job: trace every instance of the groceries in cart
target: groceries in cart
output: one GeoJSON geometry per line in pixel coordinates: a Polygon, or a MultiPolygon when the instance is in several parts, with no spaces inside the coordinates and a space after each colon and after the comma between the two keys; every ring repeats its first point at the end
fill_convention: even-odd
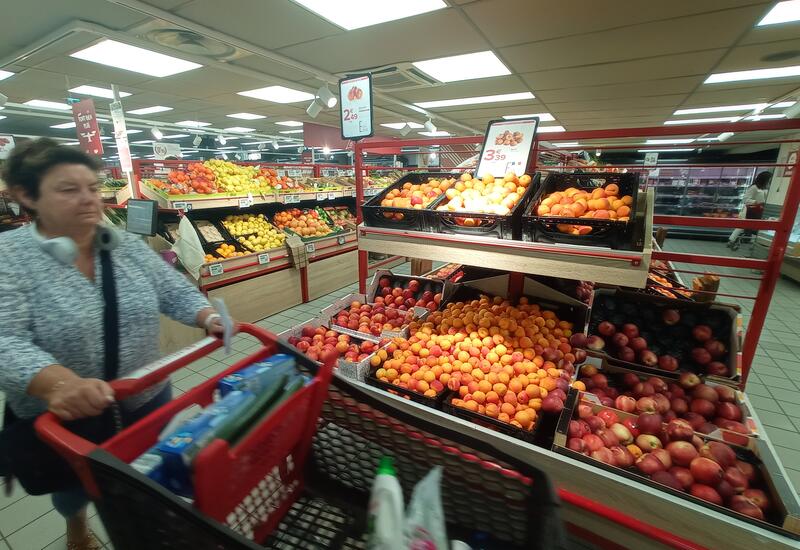
{"type": "Polygon", "coordinates": [[[283,354],[277,354],[223,377],[218,383],[217,399],[203,410],[195,404],[178,414],[163,432],[157,443],[132,463],[133,468],[179,495],[188,498],[193,497],[192,463],[202,449],[216,439],[224,440],[233,446],[245,437],[252,427],[259,425],[283,402],[310,381],[298,371],[293,357],[283,354]]]}

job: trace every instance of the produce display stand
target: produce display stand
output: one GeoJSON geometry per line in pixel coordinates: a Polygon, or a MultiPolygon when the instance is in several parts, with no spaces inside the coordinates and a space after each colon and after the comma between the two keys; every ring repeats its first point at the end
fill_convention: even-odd
{"type": "MultiPolygon", "coordinates": [[[[643,252],[631,258],[624,252],[602,248],[525,242],[366,227],[359,207],[359,292],[366,290],[368,251],[394,251],[412,257],[429,258],[476,266],[488,266],[513,272],[508,279],[508,295],[520,296],[525,273],[550,275],[643,288],[651,259],[680,264],[693,264],[762,271],[762,276],[745,276],[760,281],[756,296],[733,296],[718,292],[716,296],[755,300],[738,361],[741,374],[740,388],[744,390],[767,313],[800,200],[800,160],[796,164],[780,218],[771,220],[653,215],[653,191],[644,186],[647,209],[647,232],[652,232],[653,225],[710,228],[738,228],[775,231],[767,259],[757,259],[693,254],[653,250],[648,238],[643,252]]],[[[615,543],[632,548],[798,548],[799,540],[756,526],[617,475],[493,431],[356,381],[358,388],[401,411],[469,434],[545,471],[558,486],[567,519],[602,547],[616,548],[615,543]],[[645,522],[654,528],[631,532],[624,517],[599,519],[585,514],[586,507],[607,506],[645,522]]],[[[796,131],[800,128],[798,119],[754,122],[563,132],[558,140],[587,142],[592,140],[637,139],[732,132],[754,136],[738,144],[760,143],[757,132],[796,131]]],[[[480,136],[360,143],[355,146],[357,208],[362,202],[362,154],[372,148],[395,146],[470,146],[482,142],[480,136]]],[[[795,506],[798,498],[756,414],[752,418],[774,467],[770,474],[783,480],[795,506]]],[[[659,166],[616,165],[591,168],[601,172],[612,170],[648,171],[659,166]]],[[[741,277],[724,273],[714,273],[714,268],[673,269],[678,273],[741,277]]],[[[541,168],[551,171],[574,169],[572,165],[550,165],[541,168]]],[[[541,145],[537,140],[533,144],[534,171],[541,145]]],[[[758,164],[758,168],[783,168],[788,164],[758,164]]],[[[600,145],[591,148],[624,148],[619,145],[600,145]]],[[[683,166],[687,167],[723,167],[719,164],[683,166]]]]}
{"type": "MultiPolygon", "coordinates": [[[[292,251],[288,245],[262,252],[212,261],[201,266],[196,284],[207,296],[224,298],[233,317],[243,321],[253,322],[283,310],[311,300],[354,282],[357,278],[357,233],[352,230],[335,233],[321,238],[306,239],[301,249],[292,251]]],[[[269,213],[287,207],[308,208],[349,205],[353,207],[355,189],[354,185],[337,184],[335,188],[285,190],[278,192],[243,195],[219,194],[168,195],[142,182],[149,178],[165,179],[171,170],[183,170],[194,161],[176,160],[134,160],[135,193],[139,197],[156,201],[162,210],[184,215],[198,216],[190,213],[219,209],[228,214],[269,213]]],[[[333,164],[300,164],[236,162],[237,165],[270,168],[287,177],[352,177],[353,166],[333,164]]],[[[172,351],[190,342],[195,334],[165,322],[161,341],[173,343],[165,349],[172,351]]],[[[393,255],[370,265],[369,270],[395,266],[405,261],[402,256],[393,255]]],[[[388,166],[366,167],[364,172],[387,170],[388,166]]],[[[381,188],[373,188],[369,192],[377,193],[381,188]]]]}

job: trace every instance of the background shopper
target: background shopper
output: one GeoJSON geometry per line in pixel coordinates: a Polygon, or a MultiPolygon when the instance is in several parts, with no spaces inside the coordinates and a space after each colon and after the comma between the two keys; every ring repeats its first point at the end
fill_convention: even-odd
{"type": "MultiPolygon", "coordinates": [[[[215,335],[223,332],[219,317],[202,294],[136,236],[100,225],[103,206],[98,190],[97,160],[75,149],[61,146],[47,138],[16,146],[7,161],[3,176],[13,193],[34,218],[35,223],[0,235],[0,293],[6,306],[0,309],[0,387],[7,399],[5,427],[16,419],[31,419],[48,409],[65,421],[98,416],[114,401],[113,391],[104,378],[104,296],[102,287],[101,249],[109,251],[116,290],[118,338],[117,373],[122,376],[159,358],[159,325],[161,312],[187,325],[203,327],[215,335]]],[[[67,548],[101,548],[86,524],[87,497],[78,485],[71,489],[53,494],[54,507],[67,519],[67,548]]],[[[119,403],[123,424],[131,423],[172,398],[168,381],[146,392],[119,403]]]]}
{"type": "MultiPolygon", "coordinates": [[[[745,193],[743,201],[744,205],[740,212],[738,217],[742,219],[762,219],[767,195],[767,190],[773,174],[767,171],[761,171],[755,178],[745,193]]],[[[738,247],[738,242],[745,230],[741,228],[737,228],[732,233],[728,241],[727,246],[731,248],[738,247]]]]}

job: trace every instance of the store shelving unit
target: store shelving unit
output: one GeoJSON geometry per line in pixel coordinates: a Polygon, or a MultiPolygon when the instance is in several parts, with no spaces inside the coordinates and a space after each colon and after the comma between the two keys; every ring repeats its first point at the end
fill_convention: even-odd
{"type": "MultiPolygon", "coordinates": [[[[737,228],[774,231],[767,259],[757,259],[694,255],[652,250],[649,245],[637,260],[615,250],[609,258],[607,249],[534,243],[359,226],[359,280],[361,292],[366,287],[368,251],[399,251],[413,257],[429,258],[475,266],[487,266],[513,272],[508,279],[509,295],[515,295],[524,279],[520,273],[534,273],[642,287],[645,281],[639,270],[646,272],[651,258],[671,262],[763,270],[758,295],[751,297],[755,302],[745,336],[741,355],[742,389],[746,383],[757,344],[800,202],[800,160],[795,165],[782,216],[778,221],[736,219],[737,206],[725,210],[727,217],[703,216],[691,210],[652,215],[659,202],[658,189],[651,189],[645,194],[648,211],[647,231],[651,233],[653,225],[704,229],[737,228]]],[[[595,532],[618,535],[608,539],[627,547],[653,547],[653,540],[674,548],[750,548],[756,545],[781,549],[798,547],[797,540],[736,520],[712,510],[587,465],[369,386],[354,382],[364,391],[405,413],[422,416],[450,429],[468,432],[544,470],[558,486],[568,520],[595,532]],[[633,533],[585,513],[586,502],[609,506],[648,523],[651,529],[633,533]]],[[[699,181],[667,186],[681,189],[680,197],[695,196],[694,186],[713,194],[715,200],[721,196],[720,190],[732,189],[730,203],[736,203],[753,171],[751,166],[747,172],[689,179],[699,181]]],[[[679,136],[687,132],[687,128],[663,127],[564,132],[558,136],[562,141],[679,136]]],[[[373,147],[397,146],[470,145],[480,142],[481,138],[446,138],[442,139],[357,143],[355,150],[357,197],[362,198],[361,154],[373,147]]],[[[782,120],[728,124],[696,125],[689,133],[709,133],[790,130],[800,129],[800,121],[782,120]]],[[[779,464],[765,431],[756,417],[755,421],[766,442],[771,462],[779,464]]],[[[635,165],[613,167],[617,169],[649,170],[662,167],[635,165]]],[[[786,476],[785,471],[778,465],[771,475],[786,476]]],[[[570,166],[547,166],[549,170],[569,170],[570,166]]],[[[535,141],[533,148],[535,170],[538,146],[535,141]]],[[[357,220],[362,221],[360,207],[357,220]]]]}

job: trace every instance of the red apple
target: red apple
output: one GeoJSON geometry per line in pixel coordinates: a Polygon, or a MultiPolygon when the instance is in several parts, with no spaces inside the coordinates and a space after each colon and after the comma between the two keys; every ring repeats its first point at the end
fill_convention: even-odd
{"type": "Polygon", "coordinates": [[[769,499],[764,491],[760,489],[747,489],[741,494],[745,497],[753,501],[762,511],[766,511],[769,509],[770,505],[769,499]]]}
{"type": "Polygon", "coordinates": [[[700,449],[700,456],[716,461],[722,468],[727,468],[736,464],[736,455],[732,448],[726,444],[718,441],[709,441],[704,447],[700,449]]]}
{"type": "Polygon", "coordinates": [[[630,430],[621,423],[613,423],[609,429],[614,433],[622,444],[626,445],[632,443],[634,438],[630,430]]]}
{"type": "Polygon", "coordinates": [[[587,336],[582,333],[575,333],[571,335],[569,342],[574,347],[582,348],[586,346],[587,340],[587,336]]]}
{"type": "Polygon", "coordinates": [[[732,510],[747,516],[760,520],[764,520],[763,510],[756,504],[756,502],[742,495],[734,495],[730,500],[729,505],[732,510]]]}
{"type": "Polygon", "coordinates": [[[676,358],[670,355],[663,355],[658,357],[658,367],[664,370],[672,372],[678,370],[679,364],[676,358]]]}
{"type": "Polygon", "coordinates": [[[589,427],[584,421],[580,420],[570,420],[568,428],[568,436],[572,438],[579,438],[588,433],[592,433],[589,427]]]}
{"type": "Polygon", "coordinates": [[[591,335],[587,337],[586,343],[586,347],[594,351],[600,351],[604,349],[605,344],[604,340],[598,336],[594,335],[591,335]]]}
{"type": "Polygon", "coordinates": [[[631,323],[623,324],[622,331],[629,339],[629,340],[635,338],[639,336],[639,330],[636,325],[631,323]]]}
{"type": "Polygon", "coordinates": [[[693,361],[700,365],[706,365],[712,361],[712,357],[710,353],[704,348],[693,348],[691,353],[693,361]]]}
{"type": "Polygon", "coordinates": [[[597,416],[602,419],[606,427],[609,427],[619,422],[618,416],[613,410],[607,409],[603,409],[597,413],[597,416]]]}
{"type": "Polygon", "coordinates": [[[733,403],[736,399],[736,391],[732,388],[728,386],[723,385],[719,385],[714,387],[714,388],[718,395],[719,401],[724,402],[729,402],[733,403]]]}
{"type": "Polygon", "coordinates": [[[598,416],[593,415],[585,419],[586,422],[589,426],[592,432],[592,433],[596,433],[601,429],[605,429],[606,427],[605,422],[598,416]]]}
{"type": "Polygon", "coordinates": [[[609,337],[613,335],[616,331],[614,324],[608,321],[602,321],[597,325],[597,330],[602,336],[609,337]]]}
{"type": "Polygon", "coordinates": [[[627,388],[632,388],[641,382],[640,378],[634,373],[630,372],[626,372],[623,376],[623,383],[627,388]]]}
{"type": "Polygon", "coordinates": [[[695,433],[690,423],[683,419],[675,419],[668,422],[666,429],[668,438],[672,441],[690,441],[695,433]]]}
{"type": "Polygon", "coordinates": [[[619,349],[627,346],[629,341],[628,337],[622,332],[617,332],[611,337],[611,341],[614,346],[619,349]]]}
{"type": "Polygon", "coordinates": [[[586,446],[586,451],[592,452],[604,447],[602,439],[595,434],[588,434],[581,437],[586,446]]]}
{"type": "Polygon", "coordinates": [[[621,468],[627,468],[633,465],[635,461],[635,458],[631,452],[625,447],[618,445],[608,449],[611,451],[613,458],[613,464],[621,468]]]}
{"type": "Polygon", "coordinates": [[[633,387],[632,391],[636,396],[641,397],[649,397],[655,395],[655,390],[652,384],[648,382],[640,382],[633,387]]]}
{"type": "Polygon", "coordinates": [[[695,373],[685,372],[680,375],[679,382],[680,386],[686,390],[690,390],[701,383],[700,379],[695,373]]]}
{"type": "Polygon", "coordinates": [[[637,401],[632,397],[624,395],[621,395],[616,398],[615,403],[615,408],[624,412],[632,413],[636,410],[637,401]]]}
{"type": "Polygon", "coordinates": [[[711,375],[720,376],[728,376],[729,372],[728,368],[724,363],[717,361],[713,361],[706,365],[706,370],[707,374],[711,375]]]}
{"type": "Polygon", "coordinates": [[[579,418],[584,419],[593,416],[592,408],[589,404],[583,403],[578,404],[578,414],[579,418]]]}
{"type": "Polygon", "coordinates": [[[688,490],[690,486],[694,484],[694,479],[690,472],[687,468],[678,466],[674,466],[668,470],[678,481],[681,485],[684,490],[688,490]]]}
{"type": "Polygon", "coordinates": [[[704,399],[709,401],[713,403],[718,403],[719,397],[715,389],[709,385],[703,384],[699,384],[692,390],[691,394],[693,399],[704,399]]]}
{"type": "Polygon", "coordinates": [[[714,403],[704,399],[693,399],[690,404],[691,411],[701,415],[706,418],[710,419],[714,417],[716,410],[714,403]]]}
{"type": "Polygon", "coordinates": [[[572,450],[583,454],[587,454],[586,444],[585,441],[580,438],[576,437],[570,437],[567,441],[567,448],[572,450]]]}
{"type": "Polygon", "coordinates": [[[638,436],[640,433],[637,426],[635,418],[627,418],[621,422],[631,433],[634,438],[638,436]]]}
{"type": "Polygon", "coordinates": [[[656,410],[656,404],[655,400],[651,397],[641,397],[637,402],[636,408],[638,412],[647,413],[654,413],[656,410]]]}
{"type": "Polygon", "coordinates": [[[704,484],[696,483],[691,486],[689,490],[690,494],[696,497],[718,505],[722,505],[723,501],[720,495],[714,488],[704,484]]]}
{"type": "Polygon", "coordinates": [[[675,412],[675,415],[682,416],[689,410],[689,406],[686,400],[682,398],[673,398],[670,402],[670,406],[671,410],[675,412]]]}
{"type": "Polygon", "coordinates": [[[670,401],[664,395],[660,393],[656,393],[653,397],[656,405],[656,412],[663,414],[667,413],[670,409],[670,401]]]}
{"type": "Polygon", "coordinates": [[[723,479],[728,482],[736,493],[740,493],[749,488],[749,483],[744,473],[736,466],[730,466],[724,470],[723,479]]]}
{"type": "Polygon", "coordinates": [[[651,479],[656,482],[667,486],[678,491],[684,491],[684,488],[677,478],[672,474],[666,471],[656,471],[651,475],[651,479]]]}
{"type": "Polygon", "coordinates": [[[609,449],[605,447],[600,448],[595,450],[590,453],[591,458],[595,459],[607,464],[614,465],[614,457],[612,453],[609,449]]]}
{"type": "Polygon", "coordinates": [[[632,349],[636,352],[639,353],[647,349],[647,342],[643,337],[637,336],[638,337],[631,338],[628,345],[632,349]]]}
{"type": "Polygon", "coordinates": [[[716,359],[721,357],[725,355],[727,351],[726,346],[719,340],[712,339],[705,342],[704,346],[711,356],[711,357],[716,359]]]}
{"type": "Polygon", "coordinates": [[[648,453],[655,449],[663,447],[661,442],[658,437],[648,434],[643,434],[643,433],[636,437],[636,445],[646,453],[648,453]]]}
{"type": "Polygon", "coordinates": [[[730,420],[735,421],[740,421],[742,417],[742,412],[740,408],[736,404],[728,402],[718,403],[716,408],[716,412],[717,416],[730,420]]]}
{"type": "Polygon", "coordinates": [[[705,342],[712,338],[713,334],[711,328],[706,325],[698,325],[693,328],[692,333],[694,338],[699,342],[705,342]]]}
{"type": "Polygon", "coordinates": [[[665,470],[673,466],[672,459],[670,453],[666,449],[662,448],[656,448],[650,452],[655,456],[661,461],[664,466],[665,470]]]}
{"type": "Polygon", "coordinates": [[[655,412],[642,412],[637,419],[637,426],[640,432],[644,434],[658,434],[662,429],[662,419],[661,415],[655,412]]]}
{"type": "Polygon", "coordinates": [[[631,363],[635,361],[635,354],[634,350],[629,347],[625,346],[618,349],[617,354],[617,358],[623,361],[631,363]]]}
{"type": "Polygon", "coordinates": [[[703,456],[699,456],[691,461],[689,468],[692,475],[697,482],[713,486],[717,485],[722,479],[723,471],[720,465],[715,461],[703,456]]]}
{"type": "Polygon", "coordinates": [[[735,466],[742,472],[749,483],[755,482],[756,478],[756,469],[752,464],[745,462],[741,460],[737,460],[735,466]]]}
{"type": "Polygon", "coordinates": [[[640,354],[640,360],[643,365],[650,367],[654,367],[658,365],[658,358],[655,353],[649,350],[643,350],[640,354]]]}
{"type": "Polygon", "coordinates": [[[600,437],[606,447],[610,447],[621,444],[619,439],[614,432],[609,429],[602,428],[598,430],[595,434],[600,437]]]}
{"type": "Polygon", "coordinates": [[[645,453],[638,458],[635,463],[636,467],[643,473],[647,475],[652,475],[665,469],[663,463],[655,456],[651,453],[645,453]]]}
{"type": "Polygon", "coordinates": [[[680,314],[677,310],[673,309],[666,309],[662,311],[662,321],[666,324],[671,326],[677,324],[680,320],[680,314]]]}
{"type": "Polygon", "coordinates": [[[698,457],[698,453],[694,446],[688,441],[673,441],[668,444],[666,448],[676,465],[685,467],[690,465],[693,460],[698,457]]]}
{"type": "Polygon", "coordinates": [[[671,381],[668,385],[668,390],[671,394],[671,398],[685,398],[685,391],[681,386],[671,381]]]}
{"type": "Polygon", "coordinates": [[[695,432],[706,422],[703,416],[697,413],[690,411],[683,415],[683,419],[689,422],[695,432]]]}

